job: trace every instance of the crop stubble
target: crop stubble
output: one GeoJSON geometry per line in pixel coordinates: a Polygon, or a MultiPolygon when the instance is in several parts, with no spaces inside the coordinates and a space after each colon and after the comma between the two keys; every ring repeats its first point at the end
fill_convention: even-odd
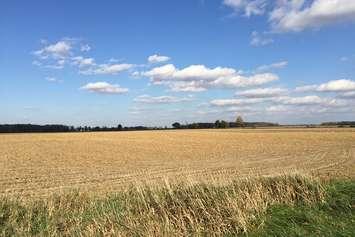
{"type": "Polygon", "coordinates": [[[70,133],[36,134],[10,134],[0,135],[0,194],[5,195],[44,195],[69,189],[79,189],[97,192],[108,192],[123,188],[133,183],[142,181],[154,183],[163,179],[177,180],[184,179],[199,180],[216,179],[220,181],[255,175],[273,175],[296,170],[307,173],[311,173],[322,176],[354,176],[355,168],[355,129],[228,129],[226,130],[184,130],[162,131],[126,132],[70,133]]]}

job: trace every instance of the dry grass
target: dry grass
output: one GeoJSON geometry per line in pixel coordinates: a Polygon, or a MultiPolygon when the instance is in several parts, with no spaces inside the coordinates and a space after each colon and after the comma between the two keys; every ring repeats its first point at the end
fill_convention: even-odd
{"type": "Polygon", "coordinates": [[[0,194],[7,195],[44,195],[69,189],[77,189],[96,192],[113,192],[140,181],[156,182],[168,178],[177,182],[188,179],[196,181],[205,180],[210,177],[222,183],[236,177],[243,177],[259,175],[273,175],[296,170],[323,176],[330,175],[353,176],[355,172],[355,129],[348,129],[229,129],[225,130],[192,130],[170,131],[120,132],[56,134],[16,134],[0,135],[0,194]]]}
{"type": "Polygon", "coordinates": [[[213,236],[228,235],[233,236],[253,230],[260,224],[260,220],[269,206],[276,204],[293,205],[299,203],[307,205],[324,201],[324,189],[319,181],[307,176],[292,175],[269,178],[235,180],[227,184],[219,185],[208,183],[193,184],[189,183],[166,183],[158,187],[146,186],[135,186],[105,197],[93,197],[86,194],[74,193],[49,197],[39,200],[26,199],[22,200],[6,198],[0,199],[0,235],[5,236],[120,236],[213,236]]]}

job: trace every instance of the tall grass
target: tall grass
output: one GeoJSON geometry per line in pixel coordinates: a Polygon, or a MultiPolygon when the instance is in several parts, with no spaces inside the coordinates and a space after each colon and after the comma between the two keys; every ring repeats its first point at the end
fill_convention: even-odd
{"type": "Polygon", "coordinates": [[[238,180],[222,185],[210,183],[193,183],[187,182],[175,184],[166,183],[160,186],[144,185],[133,186],[124,191],[109,195],[104,197],[94,196],[78,192],[73,192],[63,195],[53,196],[39,200],[23,200],[4,197],[0,199],[0,235],[5,236],[19,235],[24,236],[36,235],[49,236],[103,236],[157,236],[216,235],[234,235],[240,233],[245,233],[254,228],[260,216],[264,214],[269,206],[275,204],[283,204],[292,205],[300,202],[308,204],[324,201],[324,190],[319,181],[310,177],[299,175],[285,175],[277,177],[238,180]]]}

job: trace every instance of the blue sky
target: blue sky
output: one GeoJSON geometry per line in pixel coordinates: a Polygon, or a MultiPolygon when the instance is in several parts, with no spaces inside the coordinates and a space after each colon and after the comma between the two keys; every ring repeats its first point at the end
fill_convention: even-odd
{"type": "Polygon", "coordinates": [[[259,0],[243,0],[127,1],[30,1],[4,0],[0,6],[0,123],[35,123],[40,124],[57,123],[75,125],[115,125],[119,123],[126,125],[168,126],[173,122],[205,122],[219,119],[232,120],[240,114],[248,121],[268,121],[284,123],[315,123],[334,120],[355,120],[355,1],[341,0],[281,0],[277,1],[259,0]]]}

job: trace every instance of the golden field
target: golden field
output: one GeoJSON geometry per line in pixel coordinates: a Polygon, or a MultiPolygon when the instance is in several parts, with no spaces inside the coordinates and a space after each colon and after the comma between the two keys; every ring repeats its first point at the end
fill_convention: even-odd
{"type": "Polygon", "coordinates": [[[320,129],[237,129],[215,130],[183,130],[124,132],[72,133],[30,134],[6,134],[0,135],[0,195],[45,195],[69,189],[77,189],[98,192],[110,192],[122,189],[135,182],[154,182],[166,179],[177,181],[185,179],[196,180],[216,179],[220,181],[242,177],[260,175],[273,175],[295,171],[324,177],[331,176],[354,177],[355,169],[355,129],[324,128],[320,129]]]}

